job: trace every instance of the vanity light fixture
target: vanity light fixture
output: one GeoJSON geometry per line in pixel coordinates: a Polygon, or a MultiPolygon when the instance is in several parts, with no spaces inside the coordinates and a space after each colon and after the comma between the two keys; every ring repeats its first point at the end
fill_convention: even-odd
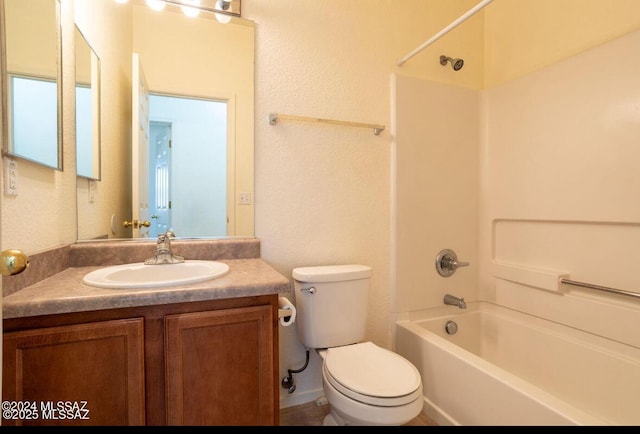
{"type": "MultiPolygon", "coordinates": [[[[158,11],[162,10],[169,4],[179,6],[184,14],[189,17],[195,18],[203,11],[214,13],[216,20],[221,23],[227,23],[231,21],[232,17],[241,17],[241,0],[145,0],[145,3],[152,9],[158,11]]],[[[118,3],[123,4],[128,2],[128,0],[113,0],[118,3]]]]}
{"type": "Polygon", "coordinates": [[[226,23],[230,22],[233,16],[240,17],[241,0],[164,0],[166,3],[180,5],[185,15],[190,16],[187,12],[187,10],[193,10],[213,12],[217,21],[221,23],[226,23]]]}

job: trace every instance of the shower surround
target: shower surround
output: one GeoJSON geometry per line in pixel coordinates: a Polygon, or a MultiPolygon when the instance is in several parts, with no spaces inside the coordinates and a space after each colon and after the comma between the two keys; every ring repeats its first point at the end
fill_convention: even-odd
{"type": "Polygon", "coordinates": [[[640,347],[640,337],[634,324],[640,322],[640,304],[637,298],[566,285],[545,289],[517,279],[498,278],[495,264],[555,271],[577,281],[640,292],[640,277],[634,272],[640,245],[640,202],[630,199],[638,196],[640,151],[636,144],[640,133],[639,59],[634,55],[640,48],[640,32],[636,31],[514,80],[480,91],[399,75],[394,76],[396,111],[395,137],[396,182],[397,296],[396,312],[407,312],[439,306],[445,293],[452,292],[468,301],[484,300],[574,328],[636,349],[640,347]],[[423,273],[441,248],[452,248],[472,265],[445,279],[433,272],[423,273]],[[433,187],[420,196],[407,195],[416,181],[433,187]],[[614,64],[606,59],[628,59],[614,64]]]}

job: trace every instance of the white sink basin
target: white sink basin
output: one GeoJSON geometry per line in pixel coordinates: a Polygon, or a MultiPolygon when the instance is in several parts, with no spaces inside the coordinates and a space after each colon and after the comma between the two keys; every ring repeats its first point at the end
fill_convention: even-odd
{"type": "Polygon", "coordinates": [[[217,278],[227,273],[229,269],[229,265],[215,261],[188,260],[181,263],[154,265],[146,265],[142,263],[127,264],[105,267],[86,274],[83,279],[83,283],[91,286],[103,288],[150,288],[189,284],[217,278]]]}

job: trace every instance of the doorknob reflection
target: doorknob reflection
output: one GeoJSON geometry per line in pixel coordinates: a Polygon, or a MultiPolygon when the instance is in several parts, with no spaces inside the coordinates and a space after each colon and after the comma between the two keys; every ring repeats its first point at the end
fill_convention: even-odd
{"type": "Polygon", "coordinates": [[[146,227],[150,227],[151,223],[148,221],[142,221],[135,219],[132,221],[124,221],[123,223],[123,227],[128,228],[132,227],[135,228],[146,227]]]}
{"type": "Polygon", "coordinates": [[[28,256],[21,251],[16,249],[11,249],[0,252],[0,271],[2,275],[10,276],[18,274],[24,271],[28,267],[30,262],[28,256]]]}

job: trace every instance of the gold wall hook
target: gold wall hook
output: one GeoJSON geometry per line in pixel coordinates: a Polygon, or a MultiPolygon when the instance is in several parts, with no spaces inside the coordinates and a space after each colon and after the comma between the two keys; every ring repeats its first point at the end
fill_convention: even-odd
{"type": "Polygon", "coordinates": [[[0,252],[0,273],[7,276],[16,275],[24,271],[28,267],[30,262],[28,256],[21,251],[16,249],[11,249],[0,252]]]}

